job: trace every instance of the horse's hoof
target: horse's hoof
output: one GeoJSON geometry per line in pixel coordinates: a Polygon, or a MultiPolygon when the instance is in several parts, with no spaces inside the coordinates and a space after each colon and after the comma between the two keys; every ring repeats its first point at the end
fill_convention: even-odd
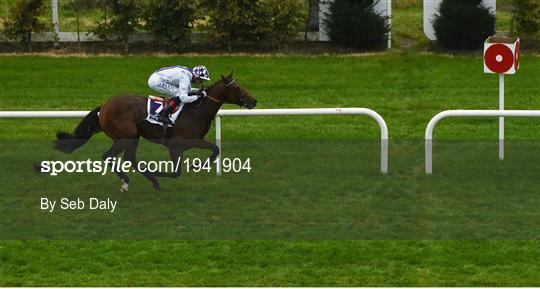
{"type": "Polygon", "coordinates": [[[33,166],[33,170],[38,173],[41,173],[42,172],[42,168],[41,164],[34,164],[33,166]]]}
{"type": "Polygon", "coordinates": [[[160,188],[160,184],[156,182],[157,183],[153,183],[153,187],[155,190],[159,190],[160,188]]]}
{"type": "Polygon", "coordinates": [[[129,189],[129,183],[123,182],[122,187],[121,185],[120,192],[122,192],[123,193],[128,191],[129,189]]]}

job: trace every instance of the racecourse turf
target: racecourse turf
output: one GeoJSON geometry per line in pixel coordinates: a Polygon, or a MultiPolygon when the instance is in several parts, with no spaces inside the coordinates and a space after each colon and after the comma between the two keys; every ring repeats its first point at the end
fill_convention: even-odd
{"type": "MultiPolygon", "coordinates": [[[[328,107],[369,107],[383,115],[390,130],[390,175],[378,174],[378,127],[370,118],[350,116],[228,118],[223,119],[224,157],[252,158],[253,171],[216,177],[210,173],[189,173],[176,180],[162,180],[163,190],[156,192],[141,176],[132,173],[132,189],[123,195],[118,192],[120,182],[112,175],[65,174],[55,177],[32,172],[32,164],[42,160],[99,159],[109,142],[101,133],[71,156],[54,151],[50,144],[57,130],[73,130],[79,119],[38,119],[0,120],[2,204],[1,285],[125,286],[129,285],[204,286],[262,285],[273,286],[434,286],[491,286],[540,285],[538,213],[540,119],[506,119],[507,160],[497,161],[497,119],[451,119],[443,121],[435,131],[434,175],[429,177],[423,174],[423,135],[426,124],[437,112],[448,109],[496,109],[498,104],[498,76],[483,74],[481,55],[438,55],[391,52],[383,54],[336,56],[173,56],[84,57],[0,56],[0,110],[91,110],[113,95],[125,93],[149,94],[145,79],[160,66],[206,64],[215,78],[234,69],[237,80],[259,99],[258,108],[328,107]],[[110,197],[120,202],[118,212],[110,214],[87,211],[44,213],[39,210],[39,197],[110,197]]],[[[540,109],[540,57],[524,55],[520,72],[507,78],[506,109],[540,109]]],[[[140,159],[166,159],[165,150],[143,141],[140,159]]],[[[188,156],[205,156],[207,152],[192,152],[188,156]]]]}

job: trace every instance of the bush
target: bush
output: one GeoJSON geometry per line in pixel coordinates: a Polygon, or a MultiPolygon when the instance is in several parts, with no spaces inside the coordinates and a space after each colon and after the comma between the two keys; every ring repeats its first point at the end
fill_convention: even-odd
{"type": "Polygon", "coordinates": [[[514,0],[514,7],[513,16],[516,23],[516,29],[519,37],[523,38],[526,44],[534,43],[536,45],[524,45],[527,46],[540,46],[540,25],[540,5],[538,0],[514,0]]]}
{"type": "Polygon", "coordinates": [[[16,3],[13,7],[10,12],[11,17],[4,23],[4,33],[7,39],[11,39],[20,40],[24,43],[26,43],[28,51],[32,51],[32,33],[42,31],[47,27],[38,17],[44,11],[44,0],[23,0],[16,3]]]}
{"type": "Polygon", "coordinates": [[[305,23],[307,15],[307,4],[305,1],[291,0],[284,0],[278,1],[275,0],[271,1],[266,1],[266,7],[270,10],[271,22],[271,33],[270,37],[273,45],[276,46],[283,44],[294,39],[301,28],[305,27],[305,23]]]}
{"type": "Polygon", "coordinates": [[[243,46],[248,45],[253,46],[280,45],[292,39],[303,25],[305,20],[303,5],[306,4],[300,0],[217,0],[210,6],[209,13],[210,32],[214,41],[220,44],[226,45],[230,51],[233,46],[243,46]]]}
{"type": "Polygon", "coordinates": [[[329,10],[330,12],[327,16],[326,23],[327,32],[331,40],[337,44],[353,48],[365,50],[380,49],[384,48],[388,37],[388,33],[390,29],[387,18],[377,13],[374,9],[375,4],[377,4],[377,0],[336,0],[330,4],[329,10]]]}
{"type": "Polygon", "coordinates": [[[141,8],[137,0],[102,0],[105,7],[105,11],[110,11],[110,22],[107,18],[107,13],[99,23],[93,32],[97,34],[102,39],[106,40],[113,36],[124,43],[124,50],[129,52],[129,37],[136,29],[140,27],[141,8]]]}
{"type": "Polygon", "coordinates": [[[453,49],[464,49],[466,50],[482,48],[485,40],[490,36],[495,34],[495,15],[487,8],[481,4],[482,0],[443,0],[436,15],[432,21],[438,44],[444,48],[453,49]]]}
{"type": "Polygon", "coordinates": [[[191,27],[192,23],[195,19],[195,7],[190,0],[177,0],[173,1],[167,0],[152,0],[148,6],[145,14],[146,26],[155,36],[158,44],[164,43],[173,46],[178,49],[185,48],[190,43],[191,35],[191,27]]]}

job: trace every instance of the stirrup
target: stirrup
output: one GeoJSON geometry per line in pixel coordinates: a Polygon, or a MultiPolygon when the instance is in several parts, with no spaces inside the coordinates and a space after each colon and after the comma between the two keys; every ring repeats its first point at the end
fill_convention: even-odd
{"type": "Polygon", "coordinates": [[[174,123],[170,120],[170,117],[166,116],[165,119],[162,118],[158,116],[157,119],[160,122],[164,124],[164,128],[165,126],[168,127],[173,127],[174,123]]]}

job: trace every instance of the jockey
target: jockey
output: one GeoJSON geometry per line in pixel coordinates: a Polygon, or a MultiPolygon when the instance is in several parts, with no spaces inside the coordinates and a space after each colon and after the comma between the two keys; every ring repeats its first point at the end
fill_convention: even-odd
{"type": "Polygon", "coordinates": [[[208,69],[204,66],[200,65],[191,69],[181,66],[174,66],[162,68],[157,70],[149,77],[148,82],[149,87],[155,91],[172,96],[173,97],[158,114],[156,119],[168,125],[172,124],[169,118],[169,115],[175,107],[177,107],[181,102],[188,103],[195,101],[200,97],[206,97],[206,92],[202,89],[191,88],[191,84],[200,84],[210,79],[208,69]]]}

